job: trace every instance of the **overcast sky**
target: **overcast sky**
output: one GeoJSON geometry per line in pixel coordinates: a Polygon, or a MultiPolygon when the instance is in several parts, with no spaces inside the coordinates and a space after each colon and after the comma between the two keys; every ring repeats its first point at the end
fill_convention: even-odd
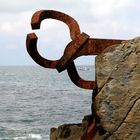
{"type": "MultiPolygon", "coordinates": [[[[81,31],[86,33],[90,35],[90,37],[103,38],[130,39],[140,35],[140,0],[58,0],[23,0],[0,0],[0,65],[36,65],[32,59],[29,56],[26,50],[25,44],[26,38],[27,33],[34,32],[38,35],[39,38],[38,43],[38,47],[40,52],[43,56],[51,59],[55,59],[60,58],[66,45],[70,42],[69,31],[66,25],[61,22],[54,20],[46,20],[42,22],[41,29],[38,31],[32,31],[30,27],[30,20],[34,12],[38,10],[47,9],[51,9],[63,12],[70,15],[76,19],[80,25],[81,31]]],[[[84,61],[79,61],[79,64],[83,64],[87,63],[84,58],[84,61]]]]}

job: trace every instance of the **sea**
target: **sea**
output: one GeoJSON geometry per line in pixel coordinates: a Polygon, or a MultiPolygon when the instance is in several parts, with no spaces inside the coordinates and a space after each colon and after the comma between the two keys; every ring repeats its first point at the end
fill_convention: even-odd
{"type": "MultiPolygon", "coordinates": [[[[46,69],[38,66],[0,66],[0,140],[50,140],[49,136],[50,132],[50,128],[57,127],[62,124],[69,123],[81,123],[84,116],[91,113],[91,102],[92,90],[88,90],[82,89],[74,85],[71,81],[66,71],[59,73],[55,70],[50,69],[46,69]]],[[[94,71],[95,68],[92,66],[78,66],[78,71],[83,79],[94,80],[95,76],[94,71]]]]}

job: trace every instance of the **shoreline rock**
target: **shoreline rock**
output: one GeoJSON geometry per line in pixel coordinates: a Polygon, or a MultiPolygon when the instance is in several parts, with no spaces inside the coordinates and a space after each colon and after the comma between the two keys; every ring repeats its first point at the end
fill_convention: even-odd
{"type": "Polygon", "coordinates": [[[89,120],[89,116],[84,118],[82,124],[66,124],[62,125],[57,128],[52,128],[50,134],[50,140],[136,140],[140,140],[140,37],[129,41],[124,42],[121,44],[117,44],[109,47],[104,50],[101,54],[96,57],[96,76],[98,88],[98,93],[95,99],[92,104],[92,112],[96,112],[98,119],[98,130],[95,137],[93,139],[88,135],[93,125],[93,116],[89,120]],[[104,133],[100,134],[100,129],[104,133]]]}
{"type": "Polygon", "coordinates": [[[83,132],[82,124],[64,124],[62,125],[57,128],[52,128],[50,134],[50,140],[81,140],[81,139],[83,132]]]}
{"type": "Polygon", "coordinates": [[[140,139],[140,37],[115,46],[111,46],[105,50],[102,54],[96,57],[96,72],[98,88],[99,92],[95,99],[95,109],[98,116],[99,116],[101,125],[106,132],[107,133],[103,136],[105,140],[136,140],[140,139]]]}

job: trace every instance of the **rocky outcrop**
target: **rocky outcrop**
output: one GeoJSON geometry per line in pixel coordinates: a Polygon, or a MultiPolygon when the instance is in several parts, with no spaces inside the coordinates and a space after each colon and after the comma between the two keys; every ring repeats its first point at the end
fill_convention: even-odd
{"type": "Polygon", "coordinates": [[[90,136],[92,131],[92,124],[88,121],[83,120],[82,124],[68,124],[62,125],[57,128],[51,128],[50,140],[83,140],[83,135],[85,140],[140,140],[140,38],[135,38],[135,39],[125,42],[121,44],[111,46],[104,50],[104,52],[96,57],[96,76],[98,88],[98,93],[96,97],[93,101],[92,112],[96,112],[98,123],[97,125],[98,131],[93,139],[89,137],[89,133],[84,133],[90,131],[90,136]]]}
{"type": "Polygon", "coordinates": [[[57,128],[51,128],[50,136],[50,140],[92,140],[93,136],[94,135],[94,139],[93,140],[103,140],[100,138],[103,138],[99,135],[98,131],[95,135],[94,134],[95,122],[93,124],[92,119],[92,115],[88,115],[83,118],[85,119],[83,119],[81,124],[64,124],[60,126],[57,128]]]}
{"type": "Polygon", "coordinates": [[[136,39],[131,40],[118,45],[114,45],[108,48],[100,55],[96,57],[96,76],[98,87],[98,92],[99,92],[95,99],[95,108],[96,112],[100,119],[100,123],[106,132],[104,135],[104,139],[107,140],[139,140],[140,138],[140,38],[136,38],[136,39]]]}
{"type": "Polygon", "coordinates": [[[51,131],[50,136],[50,140],[81,140],[82,134],[83,136],[83,132],[82,125],[80,124],[65,124],[63,125],[62,125],[57,128],[52,128],[51,131]]]}

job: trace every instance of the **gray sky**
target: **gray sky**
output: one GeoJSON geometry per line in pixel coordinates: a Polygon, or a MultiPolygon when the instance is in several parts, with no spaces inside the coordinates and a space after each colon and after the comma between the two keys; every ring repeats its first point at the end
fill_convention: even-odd
{"type": "MultiPolygon", "coordinates": [[[[37,1],[29,0],[11,0],[13,1],[5,0],[0,0],[0,65],[36,65],[32,59],[29,56],[26,50],[25,45],[26,37],[27,33],[34,32],[39,36],[38,44],[38,48],[41,54],[45,57],[52,59],[56,59],[60,58],[66,45],[70,42],[69,32],[67,27],[64,23],[54,20],[46,20],[42,22],[41,29],[37,31],[32,31],[30,27],[30,20],[34,12],[38,10],[47,9],[55,10],[63,12],[70,15],[76,19],[80,25],[81,31],[86,33],[90,35],[90,37],[103,38],[129,39],[130,39],[140,35],[140,1],[138,0],[58,0],[41,0],[37,1]]],[[[87,63],[86,59],[79,61],[79,64],[83,64],[87,63]]]]}

